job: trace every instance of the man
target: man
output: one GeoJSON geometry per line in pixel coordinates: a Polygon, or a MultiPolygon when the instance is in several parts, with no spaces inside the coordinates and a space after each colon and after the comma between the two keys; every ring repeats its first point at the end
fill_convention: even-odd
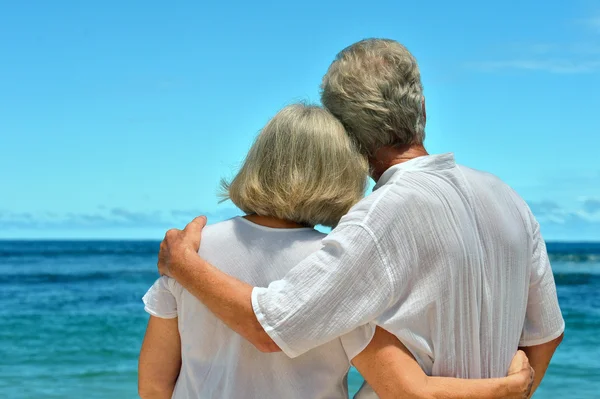
{"type": "Polygon", "coordinates": [[[429,155],[423,146],[426,115],[422,84],[416,60],[403,46],[393,40],[369,39],[357,43],[341,51],[323,79],[322,102],[342,123],[369,161],[371,177],[377,181],[374,192],[353,207],[323,242],[323,248],[299,264],[282,280],[271,283],[268,287],[252,287],[228,276],[198,257],[195,246],[205,218],[195,219],[184,232],[172,230],[167,233],[159,255],[159,271],[176,279],[228,325],[263,351],[283,351],[292,358],[364,324],[376,325],[394,334],[410,351],[428,375],[468,378],[503,377],[519,346],[525,351],[535,372],[533,391],[539,385],[551,358],[563,335],[564,323],[557,300],[555,284],[538,223],[523,200],[509,187],[494,176],[455,164],[453,154],[429,155]]]}

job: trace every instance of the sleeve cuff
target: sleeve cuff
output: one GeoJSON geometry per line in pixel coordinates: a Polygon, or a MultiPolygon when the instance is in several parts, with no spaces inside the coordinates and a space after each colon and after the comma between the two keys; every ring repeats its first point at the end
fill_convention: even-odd
{"type": "Polygon", "coordinates": [[[173,313],[163,313],[157,312],[153,309],[152,309],[145,305],[144,309],[146,312],[153,316],[164,319],[170,319],[177,318],[178,316],[177,312],[173,313]]]}
{"type": "Polygon", "coordinates": [[[376,325],[372,323],[368,323],[345,335],[340,338],[349,361],[351,361],[365,349],[369,345],[373,338],[376,330],[376,325]]]}
{"type": "Polygon", "coordinates": [[[170,319],[178,317],[177,306],[176,300],[169,288],[167,277],[161,277],[151,287],[142,298],[142,301],[144,305],[144,310],[151,315],[163,319],[170,319]]]}
{"type": "Polygon", "coordinates": [[[522,347],[526,347],[539,345],[544,344],[553,340],[557,338],[564,332],[565,328],[565,323],[563,319],[562,326],[558,330],[553,333],[542,338],[526,340],[523,340],[519,342],[519,346],[522,347]]]}
{"type": "Polygon", "coordinates": [[[259,294],[263,293],[268,289],[263,287],[254,287],[251,296],[252,307],[256,317],[263,329],[269,336],[286,355],[291,358],[294,358],[302,354],[302,352],[297,351],[288,346],[281,336],[276,332],[274,327],[270,325],[265,314],[262,311],[258,298],[259,294]]]}

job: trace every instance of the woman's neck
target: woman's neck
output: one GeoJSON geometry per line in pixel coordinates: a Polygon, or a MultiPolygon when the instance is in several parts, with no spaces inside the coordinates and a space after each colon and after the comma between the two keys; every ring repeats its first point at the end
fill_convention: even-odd
{"type": "Polygon", "coordinates": [[[253,214],[242,216],[246,219],[256,224],[261,225],[266,227],[290,229],[295,228],[301,228],[308,227],[307,225],[303,225],[295,222],[282,219],[276,217],[268,216],[262,216],[253,214]]]}

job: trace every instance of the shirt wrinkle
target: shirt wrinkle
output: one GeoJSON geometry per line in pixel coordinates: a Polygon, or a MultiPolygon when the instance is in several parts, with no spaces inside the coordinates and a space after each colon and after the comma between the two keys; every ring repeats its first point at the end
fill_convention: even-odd
{"type": "MultiPolygon", "coordinates": [[[[467,378],[487,378],[504,376],[519,343],[550,341],[565,326],[557,299],[555,284],[542,237],[525,223],[525,215],[535,220],[525,202],[507,185],[495,176],[456,164],[451,153],[419,157],[387,169],[377,183],[373,193],[354,206],[324,242],[324,248],[298,264],[282,279],[283,283],[255,289],[253,300],[255,312],[264,316],[259,320],[266,332],[284,342],[288,356],[298,356],[319,344],[366,323],[374,323],[396,335],[409,349],[428,375],[467,378]],[[273,325],[270,321],[283,319],[287,322],[273,325]],[[328,249],[335,242],[336,250],[328,249]]],[[[356,398],[370,397],[365,389],[356,398]]]]}

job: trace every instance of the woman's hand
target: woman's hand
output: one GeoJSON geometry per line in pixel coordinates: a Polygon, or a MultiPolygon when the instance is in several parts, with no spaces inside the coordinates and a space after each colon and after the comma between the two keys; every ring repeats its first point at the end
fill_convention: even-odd
{"type": "Polygon", "coordinates": [[[510,396],[506,398],[515,399],[524,399],[529,398],[534,380],[535,373],[529,362],[529,360],[523,351],[519,350],[514,357],[509,367],[507,378],[510,396]]]}
{"type": "Polygon", "coordinates": [[[521,351],[517,352],[510,365],[507,377],[484,379],[463,379],[447,377],[431,377],[426,375],[408,349],[392,334],[378,327],[373,338],[367,347],[351,361],[363,376],[380,398],[443,399],[519,399],[528,398],[532,385],[534,372],[525,353],[521,351]]]}

